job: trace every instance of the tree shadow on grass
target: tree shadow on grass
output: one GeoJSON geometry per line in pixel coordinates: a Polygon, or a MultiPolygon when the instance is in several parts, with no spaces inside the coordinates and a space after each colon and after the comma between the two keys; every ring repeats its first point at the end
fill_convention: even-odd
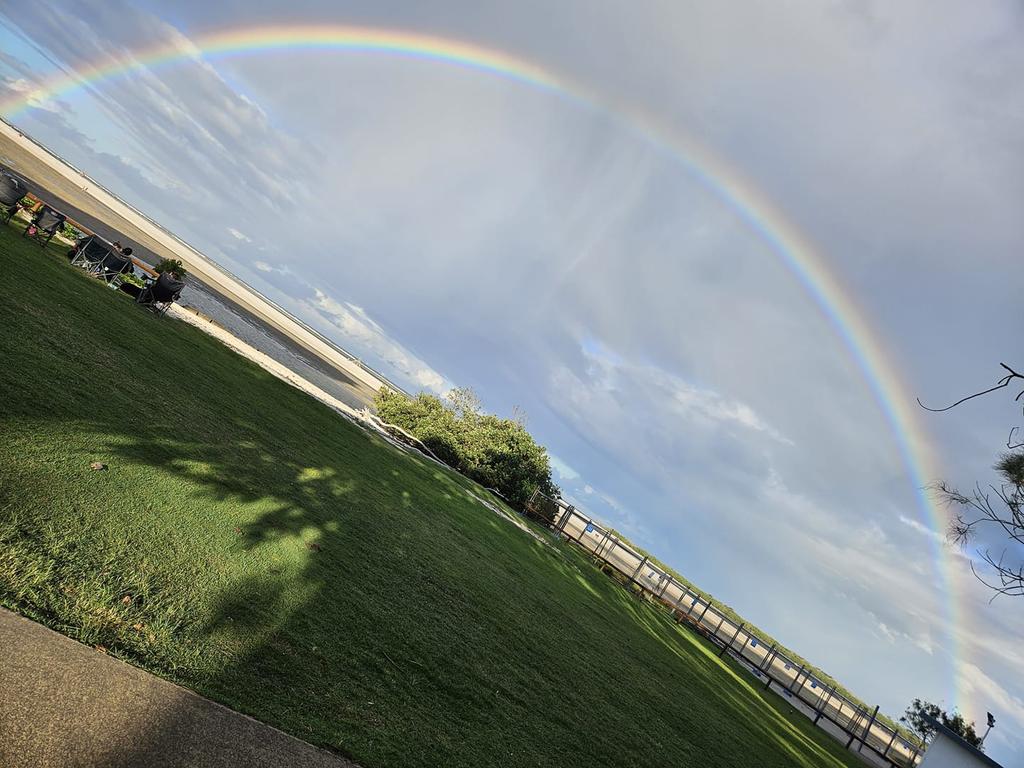
{"type": "MultiPolygon", "coordinates": [[[[819,748],[766,712],[748,683],[724,684],[718,660],[696,652],[665,617],[606,578],[584,556],[543,546],[478,504],[474,510],[458,490],[437,482],[430,467],[402,457],[389,446],[359,436],[367,462],[325,462],[320,452],[306,453],[292,446],[273,450],[247,439],[215,443],[167,438],[162,430],[135,429],[131,435],[110,435],[107,425],[93,421],[78,430],[108,438],[98,449],[113,467],[135,467],[157,475],[182,494],[170,527],[151,518],[156,535],[138,546],[151,551],[163,537],[178,535],[177,550],[210,563],[210,587],[189,592],[194,616],[177,643],[201,646],[201,662],[157,670],[233,708],[274,724],[299,737],[347,755],[391,755],[399,744],[415,741],[419,755],[397,764],[468,764],[498,758],[497,751],[483,741],[482,724],[505,715],[508,700],[479,698],[498,678],[480,670],[490,664],[502,666],[502,651],[492,626],[505,626],[509,636],[541,647],[526,678],[550,689],[552,708],[569,700],[575,715],[559,725],[560,740],[585,756],[624,754],[613,750],[649,751],[649,733],[692,730],[692,738],[668,739],[690,745],[713,765],[714,741],[697,734],[717,726],[707,718],[741,716],[752,747],[767,740],[788,754],[792,738],[803,742],[797,761],[819,748]],[[631,645],[622,655],[632,665],[663,663],[664,688],[638,688],[612,668],[600,674],[607,679],[576,698],[563,689],[608,656],[607,644],[596,634],[603,620],[631,645]],[[592,719],[587,695],[603,694],[621,708],[636,707],[638,696],[648,701],[639,731],[604,711],[592,719]],[[700,679],[702,717],[673,701],[672,673],[700,679]],[[557,621],[570,621],[575,634],[560,641],[536,623],[561,614],[556,603],[567,599],[576,605],[557,621]],[[432,626],[427,639],[404,637],[424,624],[432,626]],[[403,467],[402,479],[378,468],[397,462],[403,467]],[[474,569],[479,577],[477,592],[465,591],[474,569]],[[448,544],[423,553],[421,545],[441,539],[448,544]],[[392,743],[382,751],[373,743],[384,738],[392,743]],[[631,632],[615,626],[625,620],[636,628],[631,632]],[[377,709],[380,698],[388,702],[389,712],[377,709]],[[396,714],[398,701],[411,709],[396,714]],[[537,579],[556,580],[538,588],[537,579]],[[596,729],[609,739],[593,739],[596,729]]],[[[142,665],[153,665],[147,648],[114,640],[107,647],[142,665]]],[[[540,719],[497,739],[503,745],[536,737],[540,719]]],[[[530,706],[520,691],[508,691],[520,708],[530,706]]]]}

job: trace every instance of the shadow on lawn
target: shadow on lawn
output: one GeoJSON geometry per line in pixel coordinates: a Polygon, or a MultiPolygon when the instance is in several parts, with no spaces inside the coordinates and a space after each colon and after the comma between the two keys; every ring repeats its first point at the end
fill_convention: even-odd
{"type": "MultiPolygon", "coordinates": [[[[375,473],[372,467],[392,464],[391,448],[367,437],[359,450],[370,453],[369,461],[324,463],[322,455],[275,449],[272,453],[245,439],[231,444],[167,440],[160,432],[139,432],[111,441],[112,461],[158,468],[201,488],[201,497],[191,500],[198,509],[206,502],[225,502],[264,509],[239,527],[236,556],[252,560],[251,567],[224,588],[213,611],[194,629],[204,641],[229,656],[228,662],[186,683],[231,707],[275,723],[296,736],[349,756],[344,735],[330,742],[308,722],[328,720],[336,713],[361,743],[372,742],[384,716],[373,708],[378,685],[400,690],[401,699],[422,695],[424,684],[444,686],[444,677],[480,660],[460,642],[464,632],[454,627],[446,659],[437,654],[417,662],[432,669],[428,676],[408,664],[409,647],[387,629],[415,625],[410,614],[419,610],[419,621],[475,622],[474,614],[500,606],[450,604],[441,562],[425,561],[417,584],[409,583],[410,569],[394,573],[376,548],[390,549],[397,542],[394,526],[410,522],[388,514],[387,506],[422,506],[423,518],[431,517],[430,509],[452,504],[463,492],[451,478],[437,477],[433,467],[410,461],[409,472],[437,485],[432,498],[416,498],[389,473],[375,473]],[[362,648],[346,654],[340,646],[323,647],[324,639],[361,620],[380,622],[379,648],[362,648]],[[366,669],[341,679],[353,689],[334,698],[323,691],[335,664],[362,665],[366,669]],[[354,504],[375,506],[376,514],[354,513],[354,504]],[[397,623],[383,621],[386,614],[396,612],[408,618],[397,623]],[[354,699],[369,702],[364,712],[350,707],[354,699]],[[370,604],[373,615],[360,617],[353,612],[370,604]],[[279,561],[262,550],[284,552],[279,561]],[[238,693],[262,689],[263,697],[238,693]],[[359,524],[358,536],[349,526],[359,524]]],[[[614,613],[625,614],[675,662],[686,673],[704,678],[707,711],[725,717],[737,711],[745,713],[747,731],[758,740],[774,741],[797,762],[812,754],[823,760],[828,753],[782,718],[766,718],[760,693],[722,685],[719,661],[688,646],[697,641],[682,637],[666,618],[576,557],[535,545],[525,534],[480,508],[486,527],[505,538],[522,537],[532,560],[545,561],[567,577],[587,582],[575,597],[615,622],[614,613]],[[792,750],[792,740],[803,743],[803,755],[792,750]]],[[[649,697],[643,732],[682,728],[715,729],[714,721],[678,722],[659,714],[674,711],[670,683],[663,690],[633,691],[622,702],[637,694],[649,697]]],[[[592,663],[585,644],[569,657],[540,659],[552,680],[583,675],[592,663]]],[[[585,707],[563,724],[565,741],[582,750],[607,723],[588,723],[585,707]]],[[[426,522],[407,532],[416,537],[443,535],[473,537],[473,531],[437,530],[426,522]]],[[[124,766],[136,764],[153,749],[140,742],[140,755],[125,756],[124,766]]],[[[482,703],[480,718],[502,717],[501,708],[482,703]]],[[[708,759],[708,744],[696,739],[702,759],[708,759]]],[[[428,712],[419,712],[420,727],[430,728],[428,712]]],[[[168,730],[167,722],[154,725],[154,736],[168,730]]],[[[461,731],[464,739],[480,738],[472,729],[461,731]]],[[[516,593],[509,589],[503,599],[516,601],[516,593]]],[[[466,541],[466,557],[473,557],[471,541],[466,541]]],[[[651,645],[641,643],[636,652],[647,653],[651,645]]],[[[753,687],[736,672],[741,685],[753,687]]],[[[533,738],[527,729],[520,738],[533,738]]]]}
{"type": "MultiPolygon", "coordinates": [[[[332,649],[316,646],[327,633],[324,624],[337,623],[336,632],[343,632],[347,614],[330,611],[351,587],[359,587],[347,524],[354,498],[390,494],[392,482],[382,477],[370,479],[342,460],[324,467],[321,457],[284,449],[269,452],[255,441],[208,442],[193,440],[169,441],[163,428],[133,430],[131,434],[110,435],[112,424],[93,424],[88,431],[106,435],[111,466],[151,467],[185,480],[181,487],[193,489],[187,507],[196,510],[256,509],[259,513],[246,519],[197,520],[197,528],[214,527],[220,531],[221,556],[233,562],[223,568],[221,592],[187,629],[187,643],[198,643],[217,656],[193,670],[180,670],[171,676],[232,708],[275,723],[300,738],[347,755],[338,743],[326,744],[321,735],[304,726],[303,709],[313,709],[323,693],[325,667],[332,649]],[[234,541],[224,541],[224,531],[229,531],[234,541]]],[[[171,715],[151,724],[139,735],[137,751],[118,757],[117,765],[144,765],[168,746],[164,733],[188,733],[192,725],[171,715]]],[[[252,754],[243,756],[245,765],[262,765],[257,743],[252,754]]],[[[224,765],[237,764],[238,755],[224,755],[224,765]]],[[[383,448],[367,439],[365,449],[376,452],[383,448]]],[[[218,755],[223,745],[211,745],[211,753],[218,755]]],[[[258,435],[258,425],[238,425],[245,431],[248,426],[258,435]]],[[[138,657],[135,649],[124,649],[129,657],[138,657]]],[[[236,741],[226,734],[226,745],[236,741]]]]}
{"type": "MultiPolygon", "coordinates": [[[[413,500],[390,473],[373,473],[370,467],[390,465],[392,449],[368,437],[362,447],[373,459],[358,466],[342,461],[324,465],[321,456],[285,451],[270,453],[243,439],[230,445],[166,440],[161,433],[140,432],[111,441],[112,460],[156,468],[188,480],[190,486],[202,488],[197,507],[204,501],[261,506],[267,508],[240,528],[237,555],[253,559],[251,572],[227,585],[209,616],[195,629],[206,641],[230,655],[230,660],[203,678],[183,681],[236,709],[277,724],[299,737],[348,755],[344,736],[330,743],[307,723],[340,715],[348,729],[369,740],[383,717],[372,708],[376,685],[402,688],[402,699],[423,694],[423,685],[442,684],[444,676],[478,660],[454,637],[446,656],[421,660],[433,670],[428,676],[409,666],[403,640],[389,635],[382,622],[379,648],[346,654],[312,640],[344,632],[347,623],[359,619],[341,606],[365,605],[367,592],[395,605],[378,604],[377,621],[387,612],[407,613],[417,608],[409,600],[438,600],[449,586],[424,572],[423,580],[436,588],[390,580],[386,560],[372,555],[373,541],[385,549],[395,543],[394,521],[383,509],[372,516],[353,515],[352,504],[424,504],[425,509],[451,503],[461,491],[451,479],[431,477],[434,468],[410,461],[409,471],[438,484],[434,498],[413,500]],[[355,689],[321,707],[333,664],[365,665],[365,673],[346,677],[355,689]],[[266,548],[291,549],[298,568],[255,556],[266,548]],[[333,708],[360,697],[371,703],[365,711],[333,708]],[[238,694],[256,687],[267,693],[263,699],[238,694]],[[349,528],[356,516],[361,527],[357,537],[349,528]],[[349,590],[360,592],[358,600],[345,599],[349,590]]],[[[577,556],[546,549],[480,507],[488,528],[507,537],[523,537],[527,551],[569,577],[589,582],[574,596],[615,621],[614,613],[626,614],[674,661],[682,661],[678,669],[705,679],[708,711],[744,712],[751,735],[776,742],[798,762],[813,754],[826,759],[827,753],[782,718],[766,719],[757,691],[745,695],[731,686],[720,686],[722,672],[717,660],[697,651],[654,607],[641,602],[577,556]],[[802,742],[804,754],[791,751],[790,740],[802,742]]],[[[714,729],[714,722],[679,723],[658,713],[673,711],[670,686],[642,693],[651,699],[642,732],[680,728],[714,729]]],[[[592,663],[585,645],[567,657],[544,659],[551,680],[583,674],[592,663]]],[[[605,728],[605,722],[588,723],[584,708],[562,725],[566,742],[584,750],[594,739],[583,735],[605,728]]],[[[440,607],[440,618],[420,602],[421,620],[460,621],[451,605],[440,607]]],[[[139,754],[125,756],[124,765],[135,765],[154,752],[142,736],[139,754]]],[[[183,728],[183,724],[154,723],[153,735],[183,728]]],[[[480,717],[502,717],[500,708],[485,704],[480,717]]],[[[437,534],[428,523],[411,532],[415,537],[437,534]]],[[[704,760],[709,746],[697,739],[704,760]]],[[[467,730],[462,738],[480,737],[467,730]]],[[[473,624],[472,609],[464,619],[473,624]]],[[[426,569],[442,564],[425,562],[426,569]]]]}

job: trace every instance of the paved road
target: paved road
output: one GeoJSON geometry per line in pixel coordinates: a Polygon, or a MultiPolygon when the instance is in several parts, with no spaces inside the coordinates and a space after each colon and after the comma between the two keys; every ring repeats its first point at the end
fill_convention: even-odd
{"type": "Polygon", "coordinates": [[[356,764],[312,746],[258,722],[0,608],[0,765],[4,768],[273,768],[358,768],[356,764]]]}

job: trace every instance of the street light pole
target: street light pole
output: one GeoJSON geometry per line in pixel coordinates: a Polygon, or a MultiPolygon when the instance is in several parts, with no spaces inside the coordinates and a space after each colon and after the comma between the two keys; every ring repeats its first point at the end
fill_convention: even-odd
{"type": "Polygon", "coordinates": [[[995,719],[993,715],[989,712],[987,712],[987,729],[985,733],[979,742],[979,746],[983,745],[985,740],[992,729],[995,725],[995,719]]]}

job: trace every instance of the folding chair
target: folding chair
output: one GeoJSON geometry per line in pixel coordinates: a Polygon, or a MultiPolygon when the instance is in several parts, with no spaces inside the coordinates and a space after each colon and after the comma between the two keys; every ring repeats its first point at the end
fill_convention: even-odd
{"type": "Polygon", "coordinates": [[[104,260],[113,250],[112,246],[96,236],[90,236],[78,241],[71,261],[72,265],[78,266],[90,272],[96,272],[101,266],[104,260]]]}
{"type": "Polygon", "coordinates": [[[66,216],[44,204],[33,218],[28,228],[22,233],[23,237],[35,238],[40,241],[41,247],[45,247],[66,221],[66,216]]]}
{"type": "Polygon", "coordinates": [[[97,267],[92,271],[95,276],[105,281],[113,288],[118,287],[123,280],[123,276],[129,271],[134,269],[133,265],[130,259],[119,254],[112,250],[107,252],[97,267]]]}
{"type": "Polygon", "coordinates": [[[19,208],[19,203],[25,196],[26,190],[21,181],[5,172],[0,172],[0,218],[4,223],[8,223],[19,208]]]}
{"type": "Polygon", "coordinates": [[[149,282],[142,289],[136,299],[137,303],[155,312],[161,316],[166,312],[170,305],[180,297],[181,292],[185,286],[184,282],[173,277],[169,273],[165,272],[159,275],[156,281],[149,282]]]}

